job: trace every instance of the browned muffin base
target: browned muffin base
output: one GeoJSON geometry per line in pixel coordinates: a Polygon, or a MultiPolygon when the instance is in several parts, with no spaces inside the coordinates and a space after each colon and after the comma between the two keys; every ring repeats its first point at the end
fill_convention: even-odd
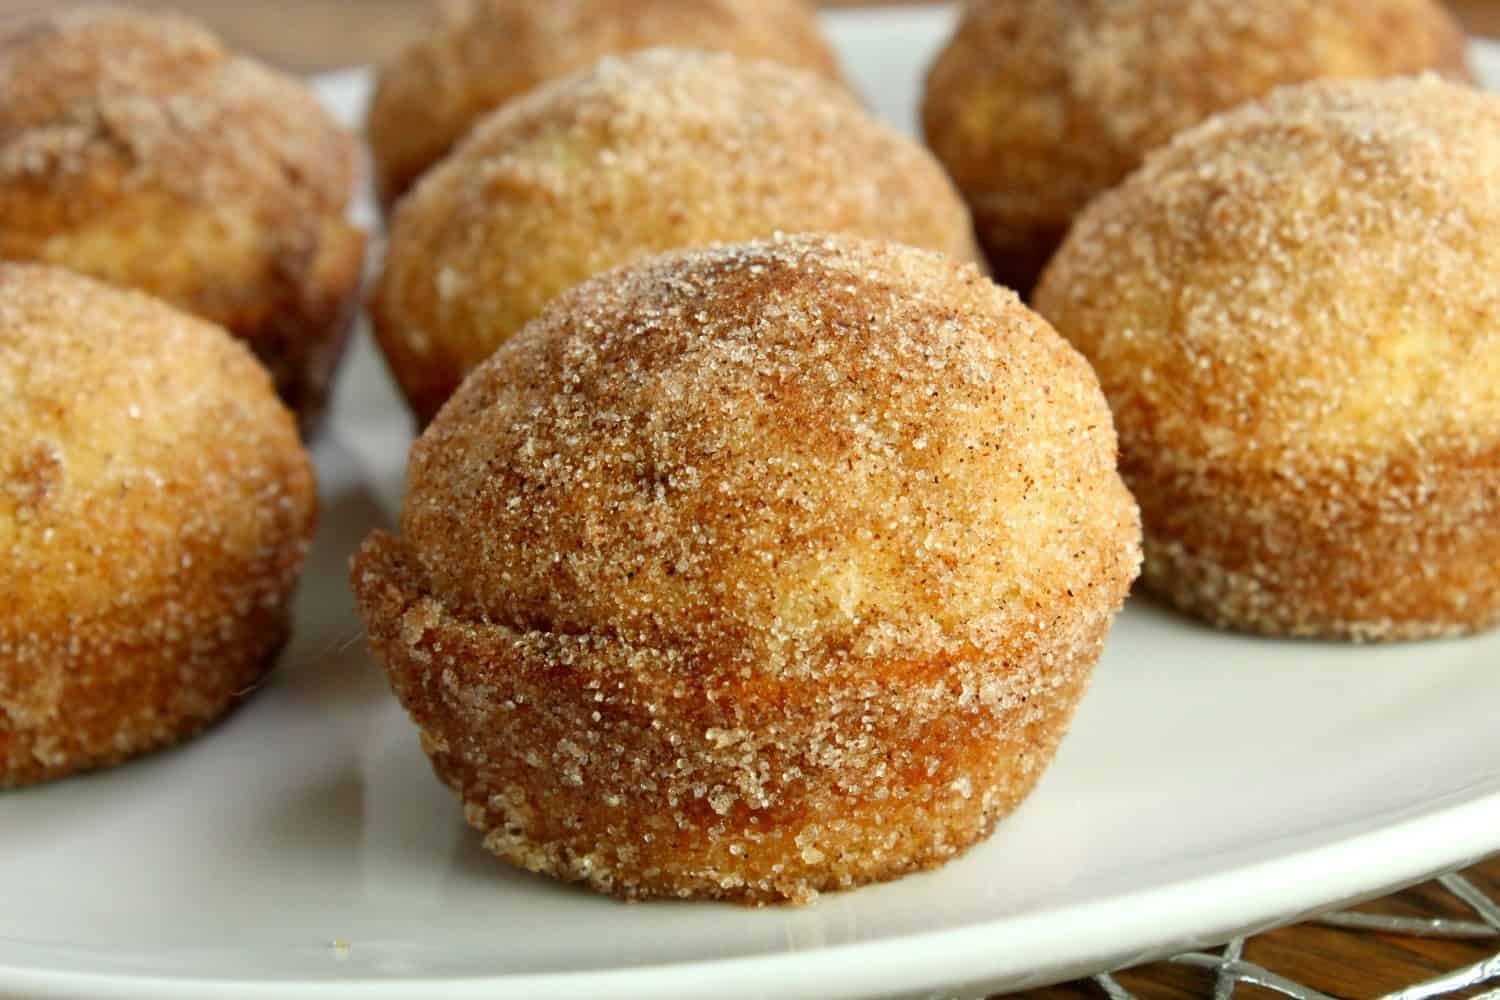
{"type": "Polygon", "coordinates": [[[313,258],[296,270],[278,274],[278,284],[284,286],[280,301],[267,302],[252,314],[205,315],[220,320],[235,335],[245,341],[270,372],[278,395],[296,416],[303,439],[311,438],[321,426],[329,400],[332,384],[347,347],[361,301],[365,234],[347,225],[326,225],[313,258]]]}
{"type": "Polygon", "coordinates": [[[1283,474],[1233,471],[1221,463],[1186,463],[1157,448],[1128,447],[1122,470],[1141,506],[1146,530],[1144,585],[1186,610],[1218,626],[1274,636],[1389,641],[1462,636],[1500,625],[1500,448],[1478,457],[1449,456],[1354,463],[1347,475],[1325,470],[1292,480],[1283,474]]]}
{"type": "Polygon", "coordinates": [[[224,716],[256,688],[273,666],[290,633],[290,617],[285,608],[258,608],[222,633],[180,634],[176,641],[154,642],[173,629],[165,617],[139,623],[99,622],[71,631],[57,630],[25,644],[15,659],[6,669],[10,686],[57,684],[42,704],[29,711],[25,692],[16,701],[0,696],[0,789],[22,787],[90,770],[114,766],[134,757],[184,742],[224,716]],[[43,665],[42,671],[26,671],[27,663],[43,665]]]}
{"type": "Polygon", "coordinates": [[[485,847],[509,863],[629,899],[664,897],[721,899],[753,904],[808,901],[824,890],[845,889],[939,866],[978,842],[1025,797],[1053,756],[1097,658],[1111,617],[1102,613],[1078,630],[1059,630],[1072,640],[1025,663],[970,661],[879,663],[837,678],[728,680],[726,671],[671,669],[671,652],[635,648],[607,637],[528,632],[454,619],[430,596],[399,539],[377,533],[354,560],[353,583],[375,649],[399,698],[417,723],[437,774],[462,797],[468,821],[485,835],[485,847]]]}

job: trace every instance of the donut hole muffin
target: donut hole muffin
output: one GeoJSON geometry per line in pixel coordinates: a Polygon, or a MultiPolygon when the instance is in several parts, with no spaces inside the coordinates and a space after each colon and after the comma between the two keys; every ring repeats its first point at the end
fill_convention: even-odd
{"type": "Polygon", "coordinates": [[[301,83],[229,52],[208,31],[182,17],[101,7],[72,9],[0,30],[0,259],[56,264],[124,287],[141,289],[227,328],[247,343],[272,373],[279,393],[310,430],[321,413],[357,299],[365,238],[344,219],[353,184],[354,144],[301,83]]]}
{"type": "Polygon", "coordinates": [[[1037,306],[1094,364],[1113,406],[1121,437],[1123,470],[1143,508],[1147,538],[1145,580],[1151,588],[1215,624],[1275,635],[1387,640],[1460,635],[1491,627],[1500,619],[1500,427],[1500,200],[1492,180],[1500,166],[1500,99],[1430,77],[1403,81],[1311,84],[1285,90],[1186,132],[1083,214],[1037,290],[1037,306]]]}
{"type": "Polygon", "coordinates": [[[925,136],[968,200],[997,279],[1027,295],[1079,211],[1095,196],[1114,186],[1139,165],[1146,153],[1186,127],[1280,86],[1319,78],[1392,77],[1434,70],[1469,81],[1463,33],[1438,0],[1051,0],[970,0],[956,34],[929,72],[923,107],[925,136]]]}
{"type": "Polygon", "coordinates": [[[939,166],[923,148],[870,118],[844,90],[807,73],[764,62],[741,62],[727,55],[660,49],[604,61],[583,73],[554,82],[496,112],[402,202],[393,221],[388,255],[371,304],[377,340],[420,422],[428,421],[468,373],[557,294],[598,272],[666,250],[806,230],[841,232],[895,240],[971,259],[979,257],[967,211],[939,166]]]}
{"type": "Polygon", "coordinates": [[[139,293],[120,291],[58,269],[0,263],[0,483],[0,711],[0,787],[23,785],[109,764],[179,741],[212,721],[255,686],[288,636],[290,599],[314,527],[315,493],[311,469],[289,412],[278,402],[263,368],[224,332],[139,293]]]}
{"type": "Polygon", "coordinates": [[[1027,794],[1053,755],[1139,563],[1139,517],[1117,474],[1109,411],[1088,366],[1038,318],[972,268],[935,253],[841,237],[810,236],[671,254],[603,275],[565,294],[475,372],[415,446],[400,535],[374,534],[356,558],[352,580],[370,638],[442,779],[455,788],[489,849],[510,863],[627,897],[712,897],[757,903],[794,900],[939,865],[978,841],[1027,794]]]}
{"type": "Polygon", "coordinates": [[[387,209],[427,170],[437,162],[485,115],[546,81],[586,68],[603,56],[662,46],[726,52],[747,59],[764,59],[816,72],[836,82],[839,78],[835,57],[820,33],[812,6],[802,0],[525,0],[461,0],[440,5],[430,33],[412,42],[379,71],[366,127],[377,165],[377,187],[387,209]]]}

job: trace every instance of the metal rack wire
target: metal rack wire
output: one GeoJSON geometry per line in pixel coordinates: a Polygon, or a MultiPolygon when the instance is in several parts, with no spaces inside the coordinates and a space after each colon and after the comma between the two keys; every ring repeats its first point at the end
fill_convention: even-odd
{"type": "MultiPolygon", "coordinates": [[[[1473,882],[1459,874],[1449,874],[1437,881],[1468,909],[1473,919],[1415,918],[1345,911],[1326,914],[1312,922],[1341,929],[1431,938],[1468,939],[1500,939],[1500,900],[1491,899],[1473,882]]],[[[1326,994],[1243,959],[1247,938],[1237,938],[1228,943],[1220,953],[1192,952],[1171,958],[1170,963],[1203,969],[1215,974],[1212,1000],[1230,1000],[1238,985],[1261,987],[1297,1000],[1335,1000],[1326,994]]],[[[1431,1000],[1496,983],[1495,987],[1478,994],[1472,1000],[1500,1000],[1500,950],[1492,957],[1387,995],[1380,1000],[1431,1000]]],[[[1139,1000],[1114,977],[1106,974],[1094,980],[1109,1000],[1139,1000]]]]}

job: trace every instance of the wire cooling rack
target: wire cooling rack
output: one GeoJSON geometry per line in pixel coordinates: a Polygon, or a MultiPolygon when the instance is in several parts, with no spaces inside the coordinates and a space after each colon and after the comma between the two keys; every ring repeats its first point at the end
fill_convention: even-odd
{"type": "MultiPolygon", "coordinates": [[[[1358,911],[1339,911],[1314,919],[1311,923],[1351,931],[1436,939],[1465,940],[1495,940],[1500,949],[1500,897],[1492,898],[1464,875],[1450,874],[1437,880],[1467,911],[1462,918],[1429,918],[1397,916],[1358,911]]],[[[1327,994],[1245,959],[1246,937],[1231,940],[1220,952],[1191,952],[1171,958],[1169,963],[1204,970],[1213,975],[1212,1000],[1230,1000],[1238,986],[1259,987],[1298,1000],[1335,1000],[1327,994]]],[[[1500,1000],[1500,950],[1488,958],[1385,995],[1379,1000],[1425,1000],[1462,995],[1473,1000],[1500,1000]]],[[[1139,1000],[1112,975],[1099,975],[1093,980],[1109,1000],[1139,1000]]]]}

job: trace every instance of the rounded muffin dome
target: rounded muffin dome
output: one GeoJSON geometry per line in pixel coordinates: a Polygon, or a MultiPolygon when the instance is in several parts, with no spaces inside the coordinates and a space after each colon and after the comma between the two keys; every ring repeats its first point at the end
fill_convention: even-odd
{"type": "Polygon", "coordinates": [[[1145,510],[1148,584],[1215,622],[1264,632],[1379,639],[1454,634],[1492,625],[1500,613],[1500,305],[1500,200],[1493,179],[1500,168],[1500,98],[1430,78],[1397,81],[1311,84],[1287,89],[1186,132],[1084,213],[1037,290],[1037,307],[1092,360],[1113,406],[1122,441],[1124,471],[1145,510]]]}
{"type": "Polygon", "coordinates": [[[263,368],[226,333],[141,294],[116,290],[58,269],[0,263],[0,557],[0,786],[24,784],[112,763],[182,739],[214,719],[257,683],[289,634],[288,604],[313,530],[316,500],[312,472],[289,412],[278,402],[263,368]]]}
{"type": "Polygon", "coordinates": [[[921,147],[870,118],[844,90],[807,73],[764,62],[746,63],[722,54],[653,50],[602,62],[586,72],[550,84],[494,114],[404,200],[394,218],[389,253],[372,308],[379,343],[419,418],[429,420],[463,378],[557,294],[598,272],[668,249],[772,236],[778,232],[833,231],[889,239],[977,259],[968,213],[937,163],[921,147]]]}
{"type": "Polygon", "coordinates": [[[461,0],[440,5],[430,32],[406,47],[379,71],[367,123],[382,201],[389,206],[442,157],[486,114],[547,81],[587,67],[603,56],[662,46],[726,52],[747,59],[765,59],[814,71],[834,81],[839,77],[835,56],[820,34],[813,8],[804,0],[461,0]]]}
{"type": "Polygon", "coordinates": [[[973,268],[939,254],[843,237],[810,236],[671,254],[601,276],[565,294],[474,373],[414,448],[400,538],[377,533],[357,557],[353,580],[377,655],[491,849],[514,863],[626,895],[706,895],[762,901],[806,896],[941,863],[985,834],[1029,789],[1050,759],[1139,563],[1137,510],[1118,477],[1108,409],[1089,368],[1045,323],[973,268]]]}
{"type": "Polygon", "coordinates": [[[401,529],[445,606],[515,628],[618,633],[691,645],[695,636],[762,669],[780,662],[811,670],[809,657],[876,656],[938,634],[983,646],[1014,633],[1005,610],[1025,620],[1085,581],[1104,582],[1121,552],[1081,544],[1090,531],[1115,527],[1127,505],[1116,481],[1112,428],[1085,363],[1033,315],[997,292],[977,271],[958,268],[940,256],[820,242],[816,237],[668,261],[586,287],[538,319],[522,345],[493,359],[413,450],[401,529]],[[946,319],[944,306],[969,309],[968,323],[946,319]],[[1075,492],[1080,474],[1100,488],[1075,492]],[[1081,563],[1080,549],[1104,565],[1081,563]]]}
{"type": "Polygon", "coordinates": [[[1388,77],[1437,70],[1468,80],[1463,32],[1437,0],[1047,0],[977,0],[966,5],[961,26],[930,72],[923,109],[926,137],[970,203],[998,279],[1028,293],[1077,213],[1096,195],[1112,187],[1140,164],[1145,154],[1183,129],[1281,85],[1328,77],[1388,77]]]}
{"type": "Polygon", "coordinates": [[[233,54],[197,23],[174,15],[85,6],[0,28],[0,259],[59,265],[120,286],[138,288],[227,328],[247,343],[272,373],[279,393],[309,428],[321,412],[357,297],[365,239],[343,216],[353,187],[353,138],[330,118],[304,84],[233,54]]]}

